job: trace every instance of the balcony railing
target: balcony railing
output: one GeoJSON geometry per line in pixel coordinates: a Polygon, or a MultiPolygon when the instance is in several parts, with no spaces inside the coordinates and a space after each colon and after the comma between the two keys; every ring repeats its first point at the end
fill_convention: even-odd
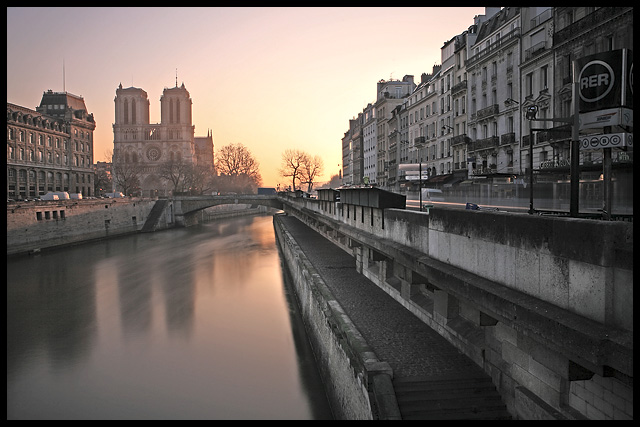
{"type": "Polygon", "coordinates": [[[499,110],[499,108],[498,104],[494,104],[489,106],[478,111],[476,115],[477,120],[479,120],[498,114],[499,110]]]}
{"type": "Polygon", "coordinates": [[[466,134],[462,134],[460,135],[454,136],[451,140],[451,145],[454,146],[470,141],[470,137],[469,139],[466,134]]]}
{"type": "Polygon", "coordinates": [[[528,60],[544,51],[546,47],[546,41],[542,41],[538,43],[529,48],[529,49],[525,50],[525,61],[528,60]]]}
{"type": "Polygon", "coordinates": [[[629,13],[633,13],[632,7],[604,7],[598,9],[572,24],[564,28],[557,31],[553,34],[553,45],[557,46],[578,36],[587,31],[592,30],[600,26],[600,24],[612,18],[625,12],[629,13]]]}
{"type": "Polygon", "coordinates": [[[512,144],[516,142],[515,133],[511,132],[513,133],[510,133],[504,134],[500,136],[500,145],[503,145],[512,144]]]}
{"type": "Polygon", "coordinates": [[[463,90],[467,88],[467,80],[465,80],[453,86],[451,90],[452,96],[463,90]]]}
{"type": "Polygon", "coordinates": [[[493,136],[486,138],[477,140],[471,145],[472,151],[481,150],[491,148],[497,148],[500,140],[498,136],[493,136]]]}
{"type": "Polygon", "coordinates": [[[539,25],[552,17],[552,9],[547,9],[535,17],[531,19],[531,27],[532,29],[538,26],[539,25]]]}
{"type": "Polygon", "coordinates": [[[520,28],[516,28],[510,32],[506,34],[498,40],[491,44],[486,48],[480,51],[476,54],[468,58],[467,63],[467,67],[472,65],[481,59],[485,56],[491,53],[496,52],[502,47],[506,44],[510,42],[518,39],[520,34],[520,28]]]}

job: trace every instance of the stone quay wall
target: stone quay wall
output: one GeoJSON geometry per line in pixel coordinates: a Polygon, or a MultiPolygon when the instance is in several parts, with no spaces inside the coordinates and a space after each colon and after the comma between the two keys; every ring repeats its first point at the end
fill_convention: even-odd
{"type": "Polygon", "coordinates": [[[357,269],[473,360],[489,374],[511,412],[521,419],[633,419],[633,224],[629,223],[508,213],[432,208],[429,213],[377,208],[316,200],[290,198],[286,211],[354,255],[357,269]]]}
{"type": "Polygon", "coordinates": [[[380,362],[352,323],[313,266],[290,234],[278,219],[280,214],[275,214],[274,225],[278,246],[286,268],[290,274],[305,324],[318,364],[335,417],[339,419],[399,419],[399,414],[391,408],[387,411],[385,391],[391,387],[390,366],[385,362],[380,362]]]}
{"type": "Polygon", "coordinates": [[[124,198],[124,199],[71,200],[14,203],[7,205],[7,255],[25,254],[50,248],[137,232],[141,229],[155,203],[153,199],[124,198]]]}

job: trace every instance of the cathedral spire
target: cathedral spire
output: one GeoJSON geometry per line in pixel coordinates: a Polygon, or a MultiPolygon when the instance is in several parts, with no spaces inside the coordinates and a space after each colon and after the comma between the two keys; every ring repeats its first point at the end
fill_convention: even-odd
{"type": "Polygon", "coordinates": [[[178,87],[177,84],[177,67],[176,69],[176,86],[174,87],[178,87]]]}

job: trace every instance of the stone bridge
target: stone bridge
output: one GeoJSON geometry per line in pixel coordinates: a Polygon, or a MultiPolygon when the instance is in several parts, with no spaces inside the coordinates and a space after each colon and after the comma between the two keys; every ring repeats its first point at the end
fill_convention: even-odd
{"type": "Polygon", "coordinates": [[[211,195],[189,196],[175,196],[173,199],[173,213],[175,217],[175,222],[177,226],[186,226],[192,223],[192,219],[199,210],[218,205],[237,204],[241,204],[260,205],[282,210],[283,208],[283,201],[280,197],[273,195],[250,195],[211,195]]]}

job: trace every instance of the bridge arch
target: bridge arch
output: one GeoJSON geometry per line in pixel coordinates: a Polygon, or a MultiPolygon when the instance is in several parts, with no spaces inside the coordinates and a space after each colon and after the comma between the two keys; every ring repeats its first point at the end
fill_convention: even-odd
{"type": "Polygon", "coordinates": [[[201,196],[175,196],[173,200],[176,225],[184,226],[190,223],[190,218],[197,212],[212,206],[234,204],[243,204],[260,205],[282,210],[284,209],[282,200],[278,196],[266,195],[235,195],[209,196],[203,195],[201,196]]]}

